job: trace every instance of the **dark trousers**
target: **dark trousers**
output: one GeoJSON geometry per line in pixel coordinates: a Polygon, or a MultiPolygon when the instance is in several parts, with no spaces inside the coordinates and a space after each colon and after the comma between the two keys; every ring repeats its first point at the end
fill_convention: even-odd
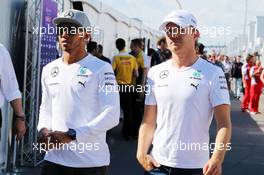
{"type": "Polygon", "coordinates": [[[155,168],[152,170],[148,172],[145,172],[145,175],[203,175],[203,170],[201,169],[189,169],[175,168],[164,166],[162,166],[158,168],[155,168]]]}
{"type": "Polygon", "coordinates": [[[99,167],[87,168],[77,168],[67,167],[53,163],[48,161],[44,161],[41,166],[41,175],[106,175],[107,173],[108,166],[99,167]]]}
{"type": "Polygon", "coordinates": [[[134,92],[133,97],[133,104],[135,124],[134,135],[138,135],[139,128],[142,121],[143,116],[144,112],[144,98],[146,97],[141,97],[139,92],[134,92]]]}
{"type": "Polygon", "coordinates": [[[229,73],[225,73],[225,76],[228,88],[230,91],[230,74],[229,73]]]}
{"type": "Polygon", "coordinates": [[[127,137],[128,136],[133,136],[135,125],[135,123],[133,111],[133,89],[134,87],[130,85],[119,85],[120,91],[120,102],[121,108],[123,111],[123,117],[124,115],[122,131],[123,136],[127,137]]]}

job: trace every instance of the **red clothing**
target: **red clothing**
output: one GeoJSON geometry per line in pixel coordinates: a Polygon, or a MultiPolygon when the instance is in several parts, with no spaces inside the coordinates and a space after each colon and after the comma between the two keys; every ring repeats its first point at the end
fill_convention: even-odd
{"type": "MultiPolygon", "coordinates": [[[[250,111],[255,112],[259,112],[258,110],[259,104],[259,100],[260,98],[263,85],[263,84],[260,78],[261,73],[263,70],[263,68],[260,68],[260,72],[260,73],[254,75],[252,78],[251,86],[250,91],[250,111]]],[[[255,73],[259,68],[260,67],[255,66],[253,67],[252,68],[252,73],[255,73]]]]}
{"type": "Polygon", "coordinates": [[[248,109],[249,108],[250,96],[251,79],[250,76],[250,70],[252,66],[252,65],[247,63],[243,66],[242,67],[242,72],[243,78],[246,84],[246,87],[244,87],[245,91],[244,92],[244,96],[241,103],[241,109],[244,110],[248,109]]]}

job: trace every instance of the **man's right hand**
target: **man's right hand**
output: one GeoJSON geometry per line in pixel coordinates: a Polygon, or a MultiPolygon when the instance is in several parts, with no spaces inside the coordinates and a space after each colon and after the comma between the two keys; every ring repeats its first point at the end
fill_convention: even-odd
{"type": "Polygon", "coordinates": [[[138,161],[141,165],[146,171],[150,171],[156,167],[160,167],[161,166],[151,155],[147,154],[148,155],[137,156],[137,159],[138,161]]]}
{"type": "Polygon", "coordinates": [[[46,128],[42,128],[39,133],[39,143],[43,145],[44,146],[43,144],[45,144],[45,148],[44,149],[48,150],[49,148],[48,149],[49,144],[48,146],[49,138],[48,136],[51,131],[46,128]]]}

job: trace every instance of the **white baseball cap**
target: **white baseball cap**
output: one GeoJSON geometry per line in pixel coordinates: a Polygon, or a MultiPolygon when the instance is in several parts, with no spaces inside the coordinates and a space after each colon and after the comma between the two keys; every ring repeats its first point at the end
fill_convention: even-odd
{"type": "Polygon", "coordinates": [[[83,28],[91,27],[90,22],[86,14],[82,11],[77,10],[73,9],[69,9],[61,13],[58,17],[53,20],[53,23],[57,26],[63,23],[71,23],[79,26],[80,27],[85,27],[83,28]]]}
{"type": "Polygon", "coordinates": [[[176,24],[180,26],[181,27],[185,28],[190,26],[197,27],[197,21],[193,14],[185,10],[175,10],[170,13],[164,18],[163,22],[159,28],[160,31],[164,30],[167,24],[171,22],[176,24]]]}

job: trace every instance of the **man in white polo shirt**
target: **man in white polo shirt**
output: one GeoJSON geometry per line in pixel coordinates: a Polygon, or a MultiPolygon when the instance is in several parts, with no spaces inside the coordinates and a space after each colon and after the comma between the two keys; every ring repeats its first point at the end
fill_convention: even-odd
{"type": "Polygon", "coordinates": [[[108,146],[106,142],[106,131],[116,126],[119,122],[120,107],[118,90],[114,89],[117,85],[115,77],[111,65],[87,53],[85,47],[91,36],[90,23],[85,13],[77,10],[70,9],[62,13],[58,18],[54,19],[54,24],[57,26],[59,43],[63,51],[63,57],[56,60],[50,63],[43,68],[42,77],[42,103],[40,109],[38,129],[40,132],[40,140],[48,151],[45,156],[45,160],[41,170],[42,175],[105,175],[110,162],[110,156],[108,146]]]}
{"type": "Polygon", "coordinates": [[[21,94],[18,85],[17,80],[10,56],[6,48],[1,44],[0,45],[0,129],[2,126],[2,118],[1,109],[4,103],[5,98],[10,103],[14,111],[14,129],[15,133],[14,133],[17,137],[17,139],[22,139],[26,131],[25,121],[24,114],[22,107],[22,103],[21,94]]]}
{"type": "Polygon", "coordinates": [[[145,174],[154,175],[221,175],[222,171],[221,166],[224,160],[225,153],[229,146],[231,132],[230,111],[230,103],[228,90],[225,77],[223,71],[219,68],[196,55],[195,47],[195,43],[199,36],[196,19],[191,13],[183,10],[178,10],[170,13],[164,20],[160,28],[166,32],[166,40],[172,53],[172,59],[151,68],[148,74],[148,90],[145,102],[145,114],[140,128],[137,155],[137,159],[147,172],[145,174]],[[218,130],[215,142],[215,148],[211,157],[209,160],[209,129],[213,116],[214,114],[218,130]]]}

